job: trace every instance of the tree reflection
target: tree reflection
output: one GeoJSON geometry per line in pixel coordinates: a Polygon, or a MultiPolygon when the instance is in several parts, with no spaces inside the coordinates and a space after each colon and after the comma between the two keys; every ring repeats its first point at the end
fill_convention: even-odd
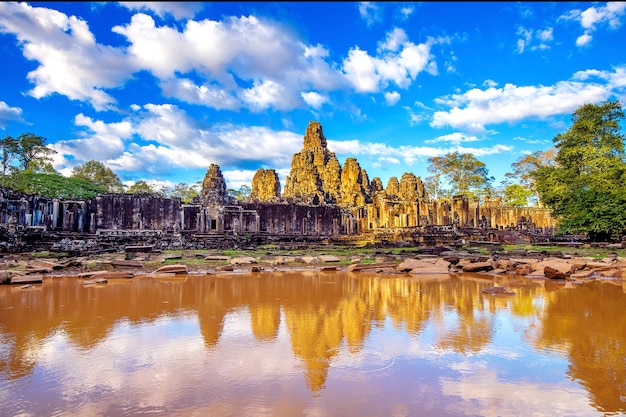
{"type": "Polygon", "coordinates": [[[626,344],[624,340],[626,333],[626,317],[623,312],[626,301],[626,296],[619,287],[615,287],[608,283],[593,282],[585,284],[586,291],[580,291],[576,288],[570,290],[564,289],[552,292],[541,321],[542,325],[538,334],[536,343],[539,348],[551,350],[557,347],[567,352],[570,360],[569,376],[583,385],[589,391],[593,405],[603,412],[626,412],[626,344]]]}

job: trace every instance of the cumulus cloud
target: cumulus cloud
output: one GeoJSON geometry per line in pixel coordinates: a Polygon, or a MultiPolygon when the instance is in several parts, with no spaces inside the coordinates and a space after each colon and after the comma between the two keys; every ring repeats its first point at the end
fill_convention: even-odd
{"type": "Polygon", "coordinates": [[[470,132],[484,132],[486,124],[513,123],[526,119],[544,119],[551,116],[571,113],[583,104],[600,102],[607,99],[614,93],[623,92],[625,67],[620,67],[611,72],[590,71],[576,73],[571,80],[558,82],[551,86],[519,86],[508,84],[501,88],[491,87],[484,89],[474,88],[464,93],[441,97],[435,100],[437,104],[450,108],[448,111],[435,111],[430,125],[435,128],[448,126],[470,132]],[[596,82],[592,82],[591,77],[595,78],[596,82]]]}
{"type": "Polygon", "coordinates": [[[551,27],[541,30],[533,30],[520,26],[515,34],[522,37],[517,40],[517,52],[520,54],[528,50],[534,51],[550,49],[549,42],[553,42],[553,28],[551,27]]]}
{"type": "Polygon", "coordinates": [[[351,49],[343,62],[343,71],[347,79],[357,92],[366,93],[378,92],[392,83],[401,88],[408,88],[420,72],[427,70],[432,58],[429,43],[425,43],[417,45],[409,41],[404,31],[397,28],[388,33],[386,40],[378,45],[377,56],[371,56],[367,51],[361,50],[358,46],[351,49]]]}
{"type": "Polygon", "coordinates": [[[110,108],[116,100],[106,92],[106,88],[114,88],[124,83],[135,69],[120,50],[98,44],[85,21],[73,16],[68,16],[58,11],[41,7],[33,7],[26,3],[4,3],[0,4],[0,32],[14,34],[27,59],[38,62],[38,68],[28,73],[27,78],[36,85],[27,93],[38,99],[57,93],[64,95],[73,100],[86,101],[99,110],[110,108]]]}
{"type": "Polygon", "coordinates": [[[114,27],[113,31],[126,37],[130,44],[128,52],[136,66],[148,70],[161,80],[165,90],[170,96],[189,102],[233,110],[240,105],[255,111],[271,108],[283,110],[307,106],[301,94],[312,89],[325,91],[340,88],[345,85],[340,73],[324,61],[329,52],[321,45],[305,45],[286,29],[273,22],[249,16],[227,18],[223,21],[204,20],[187,22],[181,31],[175,26],[157,26],[153,18],[141,13],[133,16],[129,24],[114,27]],[[176,78],[178,74],[191,74],[192,72],[205,79],[204,84],[187,77],[176,78]],[[234,73],[243,83],[234,80],[234,73]]]}
{"type": "Polygon", "coordinates": [[[329,101],[327,97],[316,92],[310,91],[312,92],[305,92],[301,93],[302,97],[307,104],[315,109],[319,109],[323,104],[329,101]]]}
{"type": "Polygon", "coordinates": [[[474,142],[480,140],[479,138],[473,135],[467,135],[460,132],[455,132],[450,134],[437,137],[437,138],[429,140],[425,140],[424,143],[434,143],[447,142],[455,144],[459,144],[465,142],[474,142]]]}
{"type": "Polygon", "coordinates": [[[193,18],[203,7],[203,2],[120,2],[118,3],[131,11],[149,11],[162,18],[164,18],[169,15],[178,20],[189,18],[193,18]]]}
{"type": "MultiPolygon", "coordinates": [[[[431,157],[444,155],[451,152],[470,153],[477,157],[499,154],[508,153],[513,151],[514,147],[509,145],[497,144],[487,147],[466,147],[461,145],[462,140],[456,141],[452,140],[455,136],[453,133],[450,137],[451,146],[438,147],[432,146],[419,146],[403,145],[396,147],[391,146],[385,143],[381,143],[363,142],[359,140],[338,141],[328,140],[328,147],[339,156],[358,156],[373,161],[372,166],[379,167],[383,167],[391,163],[396,164],[394,161],[410,166],[431,157]]],[[[466,138],[466,142],[472,141],[471,136],[456,135],[466,138]]],[[[439,142],[447,142],[444,140],[439,142]]]]}
{"type": "Polygon", "coordinates": [[[600,26],[608,26],[609,29],[615,29],[621,26],[622,22],[621,19],[626,13],[626,2],[607,2],[605,6],[591,6],[583,11],[576,9],[570,11],[559,18],[561,20],[571,20],[578,21],[585,32],[576,39],[576,46],[584,46],[588,44],[592,41],[592,33],[600,26]]]}
{"type": "Polygon", "coordinates": [[[9,122],[18,121],[22,121],[22,109],[17,107],[11,107],[5,102],[0,100],[0,128],[5,128],[9,122]]]}
{"type": "Polygon", "coordinates": [[[227,124],[203,125],[172,104],[148,104],[134,108],[135,112],[119,122],[111,123],[93,119],[82,114],[76,116],[74,123],[81,131],[80,137],[57,142],[52,146],[58,153],[53,166],[61,172],[94,158],[100,160],[117,172],[144,172],[166,176],[172,172],[183,169],[206,169],[212,162],[221,166],[224,173],[233,170],[249,170],[247,164],[251,163],[256,166],[290,167],[292,155],[302,148],[302,136],[288,131],[275,131],[265,127],[246,127],[227,124]]]}
{"type": "Polygon", "coordinates": [[[396,91],[392,91],[394,92],[388,92],[384,94],[385,99],[388,106],[392,106],[396,104],[400,99],[401,98],[400,94],[396,91]]]}
{"type": "Polygon", "coordinates": [[[358,5],[358,10],[361,17],[366,23],[369,27],[375,23],[382,21],[380,14],[381,10],[378,4],[371,2],[359,2],[358,5]]]}

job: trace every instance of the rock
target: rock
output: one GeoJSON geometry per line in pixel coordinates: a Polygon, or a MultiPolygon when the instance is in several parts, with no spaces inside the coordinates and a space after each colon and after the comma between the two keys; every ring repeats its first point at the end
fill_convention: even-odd
{"type": "Polygon", "coordinates": [[[172,273],[175,274],[187,274],[188,272],[187,266],[183,264],[176,264],[174,265],[169,265],[163,266],[152,272],[152,274],[172,273]]]}
{"type": "Polygon", "coordinates": [[[341,259],[338,257],[334,255],[318,255],[317,258],[320,262],[329,263],[335,262],[339,262],[341,259]]]}
{"type": "Polygon", "coordinates": [[[232,265],[257,264],[257,260],[253,257],[247,256],[239,256],[241,257],[236,257],[229,260],[229,263],[232,265]]]}
{"type": "Polygon", "coordinates": [[[144,263],[140,261],[136,260],[114,260],[110,262],[112,266],[117,268],[118,267],[127,267],[138,268],[142,268],[144,267],[144,263]]]}
{"type": "Polygon", "coordinates": [[[78,278],[92,278],[94,277],[106,279],[127,279],[134,278],[134,273],[130,271],[95,271],[91,272],[78,273],[78,278]]]}
{"type": "Polygon", "coordinates": [[[448,274],[450,263],[442,259],[436,258],[427,258],[425,259],[407,259],[404,261],[396,268],[398,272],[408,272],[411,274],[448,274]]]}
{"type": "Polygon", "coordinates": [[[394,271],[397,271],[396,264],[395,262],[380,262],[382,263],[351,264],[345,269],[349,272],[365,271],[369,271],[373,270],[378,271],[388,268],[394,268],[394,271]]]}
{"type": "Polygon", "coordinates": [[[530,264],[520,264],[515,267],[515,273],[518,275],[528,275],[532,273],[533,272],[532,268],[530,264]]]}
{"type": "Polygon", "coordinates": [[[544,267],[544,273],[547,278],[554,279],[565,279],[571,275],[575,271],[575,266],[571,264],[566,262],[552,261],[548,261],[544,267]]]}
{"type": "Polygon", "coordinates": [[[477,272],[490,271],[494,269],[494,267],[491,262],[472,262],[474,263],[470,263],[463,266],[463,272],[477,272]]]}
{"type": "Polygon", "coordinates": [[[11,276],[10,281],[11,284],[23,284],[42,283],[43,281],[43,276],[39,274],[20,275],[16,274],[11,276]]]}
{"type": "Polygon", "coordinates": [[[204,260],[211,262],[228,261],[232,258],[230,256],[220,255],[208,255],[204,257],[204,260]]]}
{"type": "Polygon", "coordinates": [[[223,266],[216,267],[215,270],[217,271],[230,272],[234,271],[234,269],[232,265],[221,265],[223,266]]]}

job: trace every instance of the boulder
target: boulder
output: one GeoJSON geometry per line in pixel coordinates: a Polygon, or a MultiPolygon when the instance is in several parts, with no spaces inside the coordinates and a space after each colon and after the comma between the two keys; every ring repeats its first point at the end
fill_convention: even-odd
{"type": "Polygon", "coordinates": [[[463,266],[463,272],[479,272],[490,271],[494,269],[493,263],[489,262],[472,262],[474,263],[469,263],[463,266]]]}
{"type": "Polygon", "coordinates": [[[239,256],[241,257],[237,257],[230,259],[229,264],[234,265],[256,264],[257,260],[253,257],[247,256],[239,256]]]}
{"type": "Polygon", "coordinates": [[[575,270],[575,266],[571,264],[566,262],[552,261],[548,261],[544,266],[544,273],[547,278],[554,279],[565,279],[569,277],[575,270]]]}

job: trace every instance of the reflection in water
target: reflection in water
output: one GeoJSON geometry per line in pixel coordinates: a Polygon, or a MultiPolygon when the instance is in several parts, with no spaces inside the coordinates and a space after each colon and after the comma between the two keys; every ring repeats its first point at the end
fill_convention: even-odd
{"type": "Polygon", "coordinates": [[[4,415],[139,415],[157,412],[172,415],[360,415],[514,415],[596,415],[626,412],[626,318],[622,313],[626,297],[621,287],[599,282],[564,289],[562,285],[507,276],[497,277],[495,284],[510,286],[516,296],[489,296],[480,291],[495,282],[480,276],[403,276],[334,272],[300,271],[232,275],[189,276],[186,280],[160,280],[148,277],[111,281],[105,286],[83,286],[78,278],[49,278],[34,288],[0,287],[0,395],[4,415]]]}

